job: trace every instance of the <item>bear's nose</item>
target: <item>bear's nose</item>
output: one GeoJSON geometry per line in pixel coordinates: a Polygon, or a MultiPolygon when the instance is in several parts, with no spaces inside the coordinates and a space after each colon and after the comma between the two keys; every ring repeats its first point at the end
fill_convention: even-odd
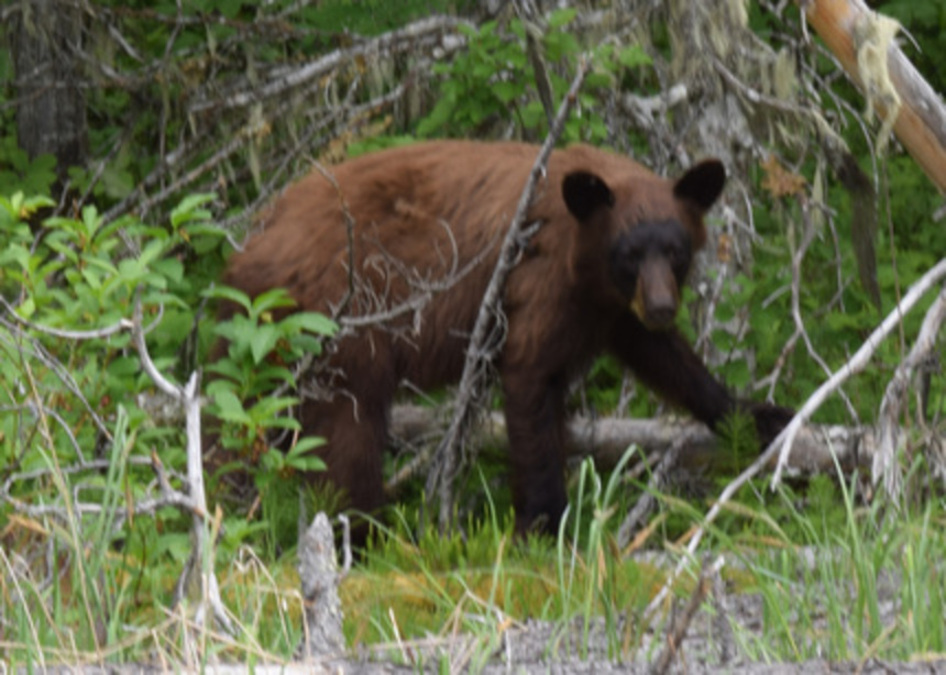
{"type": "Polygon", "coordinates": [[[637,283],[632,309],[647,327],[653,329],[667,329],[673,324],[678,307],[678,293],[676,280],[669,265],[662,258],[649,258],[642,267],[637,283]]]}
{"type": "Polygon", "coordinates": [[[647,302],[645,313],[645,322],[648,326],[659,329],[664,329],[669,327],[673,324],[676,313],[676,303],[660,301],[652,304],[647,302]]]}

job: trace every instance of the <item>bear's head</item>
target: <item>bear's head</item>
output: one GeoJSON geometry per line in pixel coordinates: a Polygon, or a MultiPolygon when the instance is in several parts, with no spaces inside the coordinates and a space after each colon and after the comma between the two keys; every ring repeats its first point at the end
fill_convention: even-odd
{"type": "Polygon", "coordinates": [[[703,245],[705,238],[703,217],[720,195],[725,182],[725,169],[719,160],[706,160],[694,166],[675,182],[649,181],[616,194],[604,179],[589,171],[575,171],[566,175],[562,184],[563,199],[571,214],[585,227],[607,227],[609,234],[607,266],[610,280],[625,304],[649,330],[667,329],[673,324],[680,300],[680,290],[688,273],[694,251],[703,245]],[[640,197],[640,190],[665,191],[666,195],[649,194],[646,200],[640,197]]]}

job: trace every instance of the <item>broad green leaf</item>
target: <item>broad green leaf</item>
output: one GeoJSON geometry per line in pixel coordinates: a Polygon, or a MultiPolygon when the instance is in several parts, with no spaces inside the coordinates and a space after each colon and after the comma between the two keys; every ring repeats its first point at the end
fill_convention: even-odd
{"type": "Polygon", "coordinates": [[[171,226],[176,230],[183,224],[193,221],[207,221],[211,216],[210,210],[199,208],[217,198],[214,193],[199,193],[186,196],[174,209],[170,215],[171,226]]]}
{"type": "Polygon", "coordinates": [[[255,316],[259,317],[265,312],[278,308],[295,306],[295,302],[284,288],[273,288],[262,293],[253,299],[250,313],[255,316]]]}
{"type": "MultiPolygon", "coordinates": [[[[250,410],[250,415],[260,423],[267,424],[271,419],[275,420],[276,416],[298,404],[299,399],[295,397],[273,397],[272,396],[262,398],[254,403],[250,410]]],[[[287,417],[286,420],[291,420],[293,424],[290,428],[298,428],[298,421],[291,417],[287,417]]]]}
{"type": "Polygon", "coordinates": [[[321,335],[333,335],[338,329],[338,325],[330,318],[320,313],[314,312],[299,312],[284,319],[282,323],[288,328],[293,331],[302,330],[321,335]]]}
{"type": "Polygon", "coordinates": [[[234,422],[246,425],[251,425],[253,421],[249,414],[245,411],[243,405],[231,389],[219,388],[214,391],[213,401],[217,408],[217,416],[223,420],[234,422]]]}
{"type": "Polygon", "coordinates": [[[279,331],[277,327],[271,324],[262,324],[257,326],[253,334],[250,338],[250,347],[254,363],[260,364],[274,348],[280,337],[279,331]]]}
{"type": "Polygon", "coordinates": [[[201,294],[203,298],[214,299],[222,299],[231,301],[242,306],[245,310],[249,311],[252,304],[252,301],[246,293],[237,289],[223,285],[219,285],[204,290],[201,294]]]}

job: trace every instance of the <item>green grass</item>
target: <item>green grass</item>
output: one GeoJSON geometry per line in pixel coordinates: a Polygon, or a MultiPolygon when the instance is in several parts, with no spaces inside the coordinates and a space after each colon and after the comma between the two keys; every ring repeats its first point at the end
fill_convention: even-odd
{"type": "MultiPolygon", "coordinates": [[[[653,657],[638,653],[646,627],[638,623],[645,607],[667,578],[674,557],[701,517],[699,508],[676,497],[660,495],[662,509],[643,544],[663,547],[670,555],[661,567],[621,556],[611,536],[621,518],[619,493],[625,489],[616,473],[601,477],[586,461],[574,477],[570,512],[557,540],[514,538],[510,514],[497,512],[487,495],[485,513],[465,519],[461,533],[441,536],[405,507],[396,510],[388,528],[340,585],[348,644],[368,646],[413,667],[447,670],[458,666],[445,639],[463,632],[479,647],[469,653],[491,654],[501,645],[504,632],[530,617],[551,623],[548,658],[587,657],[592,626],[604,628],[609,658],[653,657]],[[659,524],[675,520],[674,535],[659,524]]],[[[81,527],[47,518],[7,517],[3,527],[4,545],[0,550],[3,607],[0,649],[8,665],[157,661],[175,668],[197,667],[210,656],[249,664],[287,661],[301,638],[302,607],[293,555],[263,561],[245,543],[230,548],[222,541],[215,564],[224,603],[237,630],[231,637],[212,627],[195,631],[193,603],[171,609],[172,592],[187,548],[179,520],[137,518],[120,546],[106,535],[115,509],[122,509],[122,470],[118,468],[102,477],[102,494],[111,495],[112,512],[83,517],[81,527]],[[178,529],[156,534],[154,529],[177,524],[178,529]]],[[[710,531],[703,551],[727,556],[723,576],[731,592],[757,595],[762,607],[762,630],[734,625],[736,641],[750,659],[768,662],[822,658],[860,662],[872,657],[895,661],[946,654],[945,520],[942,497],[900,515],[856,503],[848,486],[820,478],[802,495],[786,490],[774,496],[752,488],[740,494],[710,531]]],[[[44,489],[67,504],[75,486],[48,455],[50,478],[44,489]]],[[[677,583],[676,596],[687,596],[696,570],[677,583]]],[[[473,672],[483,664],[474,658],[461,664],[473,672]]],[[[655,629],[661,628],[666,617],[658,613],[655,629]]]]}
{"type": "Polygon", "coordinates": [[[812,658],[861,662],[872,657],[893,660],[909,660],[932,654],[946,655],[943,618],[946,541],[943,528],[946,523],[942,500],[935,500],[916,513],[883,513],[882,499],[867,507],[855,507],[849,488],[840,484],[840,508],[820,514],[799,510],[786,493],[781,497],[793,537],[787,540],[781,527],[776,534],[779,547],[740,555],[749,575],[744,584],[745,592],[756,593],[763,599],[764,631],[753,635],[741,630],[741,642],[750,658],[763,661],[799,661],[812,658]]]}

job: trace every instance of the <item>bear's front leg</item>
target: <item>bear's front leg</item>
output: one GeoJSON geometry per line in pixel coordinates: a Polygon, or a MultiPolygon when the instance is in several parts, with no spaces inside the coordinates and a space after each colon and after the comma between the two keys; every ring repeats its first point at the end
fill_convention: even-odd
{"type": "Polygon", "coordinates": [[[689,411],[692,415],[715,431],[726,416],[738,409],[753,415],[761,447],[767,446],[790,420],[794,413],[789,409],[770,404],[737,401],[726,387],[715,378],[676,329],[660,330],[649,330],[629,314],[617,321],[611,337],[611,351],[629,367],[638,378],[668,401],[689,411]]]}
{"type": "Polygon", "coordinates": [[[566,380],[564,376],[546,374],[529,368],[504,369],[502,380],[505,397],[505,413],[510,450],[511,480],[516,519],[516,532],[521,535],[533,531],[556,535],[561,518],[567,504],[564,477],[565,409],[566,380]]]}

